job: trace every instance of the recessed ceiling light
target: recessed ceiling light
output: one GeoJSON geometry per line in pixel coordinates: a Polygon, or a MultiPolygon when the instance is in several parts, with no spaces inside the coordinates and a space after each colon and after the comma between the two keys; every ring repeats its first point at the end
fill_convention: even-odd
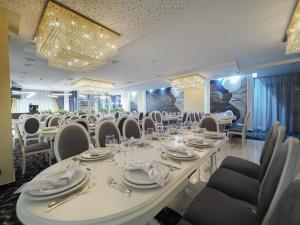
{"type": "Polygon", "coordinates": [[[112,60],[111,63],[114,64],[118,64],[119,62],[119,60],[112,60]]]}
{"type": "Polygon", "coordinates": [[[164,75],[159,74],[155,76],[159,77],[162,77],[164,75]]]}
{"type": "Polygon", "coordinates": [[[31,66],[33,65],[29,63],[25,63],[24,66],[31,66]]]}
{"type": "Polygon", "coordinates": [[[43,79],[44,78],[40,78],[41,82],[43,79]]]}
{"type": "Polygon", "coordinates": [[[157,60],[153,59],[152,62],[153,63],[157,63],[157,60]]]}

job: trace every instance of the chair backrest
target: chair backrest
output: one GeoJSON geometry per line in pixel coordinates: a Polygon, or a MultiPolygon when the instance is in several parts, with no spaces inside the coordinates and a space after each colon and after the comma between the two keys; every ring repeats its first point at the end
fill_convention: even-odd
{"type": "Polygon", "coordinates": [[[285,189],[278,202],[269,221],[269,223],[263,223],[263,225],[299,225],[300,223],[300,213],[299,215],[300,207],[300,177],[297,177],[290,185],[287,189],[285,189]]]}
{"type": "Polygon", "coordinates": [[[145,117],[142,122],[142,128],[144,132],[146,132],[148,128],[153,128],[154,131],[156,131],[156,129],[155,122],[151,119],[153,118],[147,117],[145,117]]]}
{"type": "Polygon", "coordinates": [[[85,128],[81,125],[76,123],[71,123],[65,125],[61,127],[55,137],[54,142],[54,153],[57,160],[58,161],[77,155],[89,149],[90,144],[90,140],[89,135],[85,128]]]}
{"type": "Polygon", "coordinates": [[[162,114],[162,116],[167,116],[167,112],[165,111],[163,111],[162,114]]]}
{"type": "Polygon", "coordinates": [[[58,121],[62,119],[58,116],[53,116],[50,120],[48,126],[50,127],[54,126],[58,126],[58,124],[59,126],[58,121]]]}
{"type": "Polygon", "coordinates": [[[21,145],[21,150],[24,154],[25,150],[25,146],[24,141],[21,134],[18,124],[15,123],[14,126],[16,132],[21,145]]]}
{"type": "Polygon", "coordinates": [[[121,135],[117,126],[111,121],[106,120],[99,123],[96,129],[96,146],[99,147],[105,147],[105,140],[107,135],[114,135],[118,142],[120,142],[121,135]]]}
{"type": "Polygon", "coordinates": [[[121,135],[122,137],[123,135],[123,127],[125,120],[126,122],[127,116],[125,116],[121,118],[118,122],[118,128],[121,135]]]}
{"type": "Polygon", "coordinates": [[[261,186],[258,200],[257,211],[257,220],[258,224],[269,224],[269,221],[279,200],[280,197],[286,188],[291,184],[298,159],[299,153],[299,141],[294,138],[290,138],[283,144],[280,143],[279,146],[275,146],[279,149],[274,156],[266,174],[265,178],[261,186]]]}
{"type": "Polygon", "coordinates": [[[191,122],[195,122],[195,115],[192,111],[190,114],[190,118],[191,122]]]}
{"type": "Polygon", "coordinates": [[[259,177],[259,181],[262,182],[269,166],[273,156],[275,155],[278,148],[275,147],[278,146],[282,143],[284,136],[285,132],[285,128],[283,127],[278,127],[278,128],[273,131],[275,132],[273,132],[267,147],[268,149],[266,150],[262,160],[262,162],[260,165],[259,177]]]}
{"type": "Polygon", "coordinates": [[[83,115],[81,115],[80,118],[82,119],[86,119],[87,117],[87,115],[85,114],[83,115]]]}
{"type": "Polygon", "coordinates": [[[47,115],[43,114],[40,116],[40,122],[42,122],[46,121],[47,115]]]}
{"type": "Polygon", "coordinates": [[[248,125],[251,114],[251,112],[247,112],[245,116],[244,122],[243,125],[242,133],[244,136],[245,138],[247,134],[248,125]]]}
{"type": "Polygon", "coordinates": [[[149,112],[146,112],[145,117],[148,117],[149,116],[149,112]]]}
{"type": "Polygon", "coordinates": [[[182,119],[182,121],[184,124],[187,120],[187,112],[184,112],[182,119]]]}
{"type": "Polygon", "coordinates": [[[138,120],[141,121],[143,120],[144,114],[143,112],[140,112],[138,116],[138,120]]]}
{"type": "Polygon", "coordinates": [[[45,121],[45,127],[49,127],[49,123],[52,117],[53,116],[48,116],[45,121]]]}
{"type": "Polygon", "coordinates": [[[150,117],[154,120],[152,121],[156,121],[156,117],[155,119],[156,115],[156,111],[155,113],[154,111],[150,113],[150,117]]]}
{"type": "Polygon", "coordinates": [[[269,150],[273,150],[275,149],[270,149],[268,148],[269,144],[269,143],[274,132],[276,130],[279,128],[280,124],[277,120],[268,131],[266,137],[266,138],[261,151],[260,159],[259,163],[261,164],[266,151],[269,150]]]}
{"type": "Polygon", "coordinates": [[[120,113],[119,112],[115,112],[114,116],[115,120],[118,120],[120,115],[120,113]]]}
{"type": "Polygon", "coordinates": [[[21,116],[20,114],[18,119],[21,120],[25,119],[28,115],[29,114],[21,114],[21,116]]]}
{"type": "Polygon", "coordinates": [[[90,123],[94,123],[97,122],[97,117],[94,115],[90,115],[87,117],[87,121],[90,123]]]}
{"type": "Polygon", "coordinates": [[[157,124],[162,124],[162,116],[160,112],[156,112],[155,115],[155,120],[157,124]]]}
{"type": "Polygon", "coordinates": [[[124,122],[123,129],[123,136],[127,138],[131,138],[132,137],[136,138],[140,138],[141,136],[140,128],[136,120],[131,118],[129,118],[124,122]]]}
{"type": "Polygon", "coordinates": [[[199,122],[200,120],[199,116],[197,112],[194,113],[195,117],[195,121],[199,122]]]}
{"type": "Polygon", "coordinates": [[[80,119],[82,118],[76,115],[74,115],[70,117],[70,121],[74,121],[78,119],[80,119]]]}
{"type": "Polygon", "coordinates": [[[202,118],[199,123],[199,127],[202,128],[206,128],[206,130],[214,132],[219,132],[219,128],[218,124],[216,120],[213,116],[206,116],[202,118]]]}
{"type": "Polygon", "coordinates": [[[24,131],[26,135],[33,135],[37,134],[38,131],[40,127],[40,123],[38,119],[34,117],[30,116],[32,117],[27,117],[24,122],[23,127],[23,131],[24,131]]]}
{"type": "Polygon", "coordinates": [[[81,125],[85,128],[88,133],[90,133],[89,123],[85,120],[83,119],[78,119],[73,122],[75,122],[81,125]]]}

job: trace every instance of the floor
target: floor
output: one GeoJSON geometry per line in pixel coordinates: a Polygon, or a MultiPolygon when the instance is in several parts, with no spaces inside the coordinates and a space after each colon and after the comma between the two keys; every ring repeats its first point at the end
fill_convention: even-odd
{"type": "MultiPolygon", "coordinates": [[[[36,156],[32,156],[28,157],[28,162],[26,170],[26,174],[22,177],[20,165],[21,161],[20,152],[20,147],[16,141],[15,157],[16,177],[16,182],[6,185],[0,186],[0,225],[13,225],[20,224],[16,216],[15,207],[18,196],[13,194],[22,184],[29,181],[37,174],[48,166],[48,164],[45,155],[41,154],[36,156]]],[[[191,181],[187,188],[180,193],[177,197],[168,204],[168,207],[161,211],[156,218],[159,220],[162,225],[174,225],[179,218],[180,220],[180,215],[183,214],[186,208],[192,200],[195,195],[201,191],[209,177],[209,173],[208,171],[209,165],[205,164],[201,169],[201,181],[198,181],[198,175],[196,174],[190,178],[191,181]]],[[[219,165],[226,155],[233,155],[245,158],[253,161],[258,162],[263,141],[253,140],[248,139],[244,148],[241,144],[241,139],[237,138],[233,138],[225,144],[217,156],[217,164],[219,165]]]]}

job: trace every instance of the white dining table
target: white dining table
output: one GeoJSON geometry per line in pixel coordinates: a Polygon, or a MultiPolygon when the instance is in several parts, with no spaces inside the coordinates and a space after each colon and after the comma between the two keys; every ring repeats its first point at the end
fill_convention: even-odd
{"type": "MultiPolygon", "coordinates": [[[[38,225],[67,225],[71,224],[84,225],[144,225],[149,221],[168,204],[169,201],[176,197],[176,195],[184,189],[189,182],[189,177],[221,147],[225,140],[219,140],[212,148],[205,148],[197,152],[199,159],[188,161],[182,161],[180,165],[175,163],[170,160],[162,160],[158,142],[152,142],[154,148],[136,148],[134,151],[130,150],[126,153],[125,161],[132,160],[143,162],[153,160],[157,160],[180,168],[180,170],[175,170],[171,172],[171,176],[165,186],[147,190],[136,189],[128,187],[132,190],[132,195],[129,197],[115,188],[110,187],[107,183],[107,179],[110,175],[119,182],[122,182],[123,163],[125,162],[123,153],[117,153],[115,157],[119,165],[112,165],[111,160],[102,160],[90,162],[85,162],[92,172],[95,177],[90,177],[90,182],[96,183],[90,192],[80,196],[68,202],[49,212],[46,212],[47,206],[52,200],[40,201],[33,201],[26,198],[25,194],[21,194],[18,199],[16,209],[18,218],[23,224],[38,225]]],[[[51,167],[71,164],[72,160],[70,158],[59,162],[51,167]]],[[[173,139],[172,143],[177,144],[173,139]]]]}

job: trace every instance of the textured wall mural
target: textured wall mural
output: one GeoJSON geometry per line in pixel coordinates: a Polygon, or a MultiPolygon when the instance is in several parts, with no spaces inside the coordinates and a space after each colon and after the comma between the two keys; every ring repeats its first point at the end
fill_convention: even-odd
{"type": "Polygon", "coordinates": [[[184,106],[183,97],[183,92],[177,90],[170,87],[166,88],[160,89],[157,89],[146,92],[146,108],[147,112],[156,111],[176,112],[180,112],[183,111],[184,106]]]}
{"type": "Polygon", "coordinates": [[[223,78],[225,79],[211,80],[210,83],[210,110],[212,113],[217,112],[224,112],[228,110],[231,110],[237,118],[238,123],[243,123],[247,110],[247,81],[246,77],[234,76],[235,77],[223,78]]]}

